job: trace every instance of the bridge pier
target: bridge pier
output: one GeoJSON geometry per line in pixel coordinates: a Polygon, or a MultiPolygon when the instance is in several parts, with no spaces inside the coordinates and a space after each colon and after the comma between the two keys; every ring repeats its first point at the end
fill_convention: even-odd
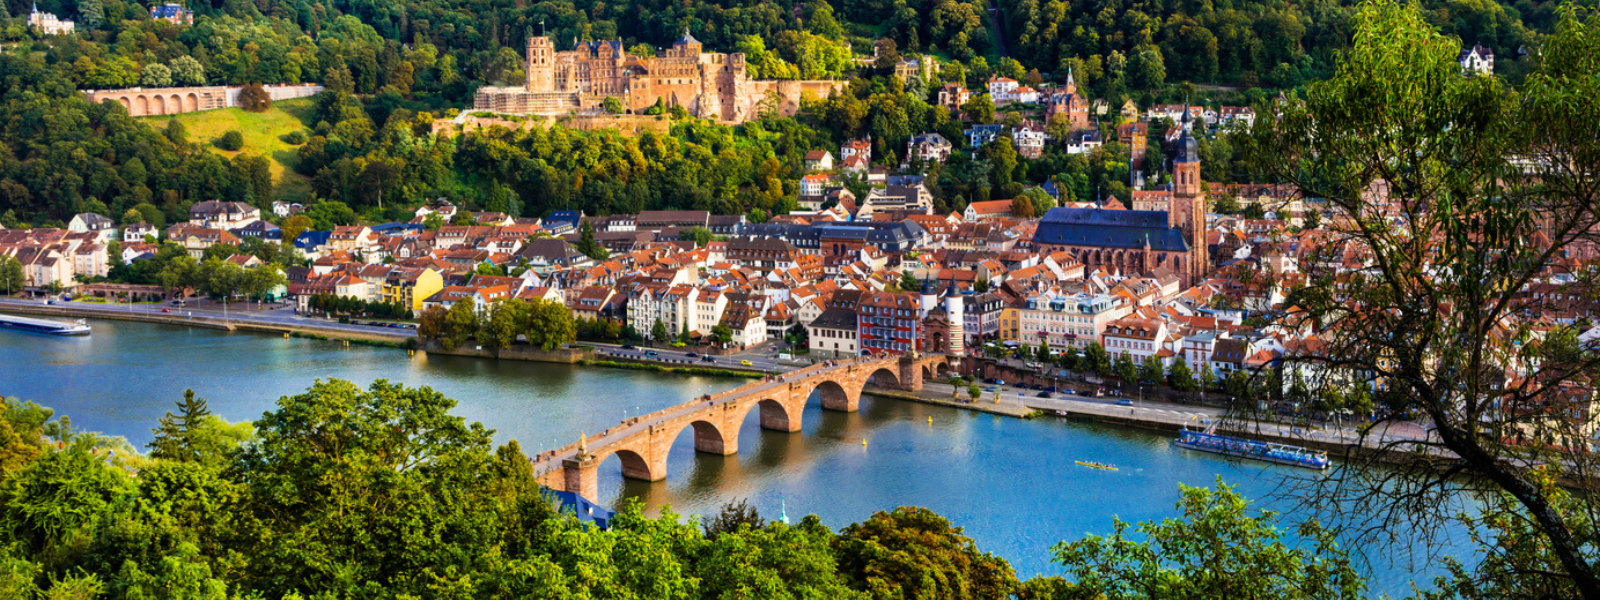
{"type": "Polygon", "coordinates": [[[600,462],[591,457],[584,460],[566,459],[562,461],[562,478],[564,491],[575,492],[587,499],[593,500],[598,494],[597,472],[600,462]]]}

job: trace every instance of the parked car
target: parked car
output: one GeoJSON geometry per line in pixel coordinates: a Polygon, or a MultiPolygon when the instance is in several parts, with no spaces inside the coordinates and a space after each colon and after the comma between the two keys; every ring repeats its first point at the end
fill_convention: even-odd
{"type": "Polygon", "coordinates": [[[1131,406],[1134,404],[1133,400],[1126,398],[1121,398],[1116,401],[1116,404],[1123,406],[1131,406]]]}

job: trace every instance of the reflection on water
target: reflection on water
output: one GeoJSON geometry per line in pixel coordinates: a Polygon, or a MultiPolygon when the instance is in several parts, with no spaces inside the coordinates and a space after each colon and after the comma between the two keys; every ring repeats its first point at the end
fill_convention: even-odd
{"type": "MultiPolygon", "coordinates": [[[[769,519],[785,507],[793,519],[812,512],[836,528],[901,505],[923,505],[949,518],[986,549],[1009,559],[1022,576],[1060,571],[1048,562],[1048,548],[1057,542],[1110,531],[1112,515],[1132,522],[1172,517],[1180,483],[1210,487],[1218,474],[1249,497],[1264,498],[1291,469],[1172,449],[1169,436],[1047,419],[1021,420],[866,396],[857,414],[822,411],[815,397],[802,414],[802,430],[792,433],[761,430],[758,410],[749,411],[741,424],[737,455],[719,456],[694,452],[692,427],[673,439],[664,482],[624,481],[620,476],[620,460],[611,456],[601,468],[598,502],[614,506],[636,497],[653,510],[670,504],[680,514],[705,515],[734,498],[747,498],[769,519]],[[1099,461],[1122,467],[1117,473],[1079,467],[1073,460],[1099,461]]],[[[315,379],[337,377],[364,384],[378,378],[434,388],[459,402],[455,414],[494,429],[497,443],[517,439],[528,454],[571,443],[580,431],[597,432],[627,418],[736,386],[741,380],[423,355],[309,340],[143,324],[94,321],[92,338],[71,339],[0,332],[0,395],[16,396],[55,408],[81,428],[124,436],[139,446],[148,442],[157,420],[190,386],[229,420],[251,420],[274,407],[277,397],[303,392],[315,379]]],[[[1373,583],[1376,590],[1404,594],[1410,573],[1384,566],[1373,583]]]]}

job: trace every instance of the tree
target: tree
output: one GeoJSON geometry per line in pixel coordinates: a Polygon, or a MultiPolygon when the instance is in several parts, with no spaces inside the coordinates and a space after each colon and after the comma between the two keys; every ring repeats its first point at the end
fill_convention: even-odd
{"type": "Polygon", "coordinates": [[[663,322],[658,317],[655,321],[651,331],[651,337],[652,341],[658,342],[666,340],[670,337],[667,329],[663,322]]]}
{"type": "Polygon", "coordinates": [[[441,306],[426,307],[418,317],[417,337],[423,341],[443,340],[448,334],[448,325],[446,319],[447,310],[441,306]]]}
{"type": "MultiPolygon", "coordinates": [[[[1452,517],[1451,505],[1489,490],[1512,496],[1511,515],[1526,521],[1553,561],[1520,576],[1527,585],[1571,590],[1558,596],[1600,598],[1600,581],[1590,540],[1576,537],[1573,522],[1538,481],[1554,472],[1578,480],[1586,515],[1600,512],[1593,471],[1595,458],[1570,419],[1550,417],[1564,386],[1591,380],[1600,368],[1600,355],[1565,332],[1534,333],[1548,300],[1525,298],[1521,291],[1600,222],[1600,156],[1593,152],[1600,85],[1592,76],[1600,66],[1600,16],[1564,7],[1554,33],[1544,40],[1540,61],[1517,91],[1493,77],[1460,77],[1456,39],[1437,33],[1414,5],[1366,4],[1356,12],[1354,46],[1342,56],[1335,74],[1285,105],[1280,119],[1261,120],[1240,143],[1253,168],[1312,197],[1325,198],[1332,218],[1322,229],[1371,255],[1375,270],[1340,273],[1318,265],[1327,255],[1304,260],[1306,285],[1289,300],[1325,333],[1322,347],[1284,357],[1285,366],[1304,366],[1313,387],[1365,382],[1380,373],[1387,387],[1380,400],[1389,409],[1363,430],[1366,444],[1417,458],[1389,471],[1367,458],[1346,459],[1320,484],[1303,487],[1304,498],[1316,507],[1331,509],[1334,526],[1382,514],[1381,536],[1411,547],[1430,539],[1407,535],[1452,517]],[[1409,413],[1424,416],[1434,434],[1401,447],[1377,436],[1409,413]],[[1417,217],[1390,224],[1373,211],[1379,206],[1417,217]],[[1505,373],[1537,363],[1537,371],[1508,385],[1505,373]]],[[[1585,271],[1564,287],[1564,294],[1592,297],[1596,274],[1585,271]]]]}
{"type": "Polygon", "coordinates": [[[1062,352],[1059,360],[1059,364],[1063,369],[1076,371],[1082,369],[1082,359],[1079,350],[1074,346],[1068,345],[1062,352]]]}
{"type": "Polygon", "coordinates": [[[994,120],[995,108],[993,102],[987,94],[975,95],[966,103],[960,106],[961,113],[971,122],[979,124],[989,123],[994,120]]]}
{"type": "Polygon", "coordinates": [[[946,520],[925,508],[901,507],[889,512],[878,512],[866,521],[848,526],[841,530],[835,545],[840,572],[855,588],[869,590],[874,597],[910,600],[1006,598],[1018,583],[1013,570],[1004,560],[978,551],[974,543],[946,520]]]}
{"type": "Polygon", "coordinates": [[[479,329],[479,316],[471,299],[464,299],[454,303],[445,315],[443,336],[440,340],[442,346],[447,350],[453,349],[470,338],[476,335],[479,329]]]}
{"type": "Polygon", "coordinates": [[[17,258],[9,256],[0,256],[0,293],[7,295],[13,295],[21,291],[25,284],[25,273],[21,263],[17,258]]]}
{"type": "Polygon", "coordinates": [[[719,323],[711,329],[711,341],[716,344],[725,345],[732,341],[732,330],[725,324],[719,323]]]}
{"type": "Polygon", "coordinates": [[[910,270],[904,270],[898,284],[901,290],[907,292],[917,292],[922,286],[922,281],[914,276],[910,270]]]}
{"type": "Polygon", "coordinates": [[[1203,361],[1200,376],[1199,384],[1202,391],[1214,389],[1217,382],[1217,378],[1215,373],[1211,367],[1210,361],[1203,361]]]}
{"type": "Polygon", "coordinates": [[[595,260],[603,260],[609,257],[609,252],[595,240],[595,233],[592,223],[586,219],[579,226],[580,238],[573,246],[577,251],[595,260]]]}
{"type": "Polygon", "coordinates": [[[207,81],[202,64],[189,55],[185,54],[171,61],[169,65],[172,81],[178,84],[187,86],[202,85],[207,81]]]}
{"type": "Polygon", "coordinates": [[[1079,541],[1057,544],[1051,551],[1077,585],[1077,597],[1122,599],[1299,598],[1356,599],[1365,597],[1365,584],[1351,559],[1337,544],[1335,532],[1308,521],[1295,532],[1307,545],[1297,549],[1284,541],[1274,511],[1257,510],[1219,479],[1215,490],[1180,485],[1182,495],[1176,506],[1184,516],[1131,527],[1117,518],[1111,536],[1089,535],[1079,541]]]}
{"type": "Polygon", "coordinates": [[[727,533],[736,533],[745,528],[752,529],[762,529],[766,523],[755,507],[749,504],[747,500],[741,499],[731,500],[724,504],[715,515],[701,524],[706,539],[714,539],[720,535],[727,533]]]}
{"type": "Polygon", "coordinates": [[[978,400],[982,396],[982,391],[981,387],[975,384],[970,384],[967,389],[968,396],[974,401],[978,400]]]}
{"type": "MultiPolygon", "coordinates": [[[[569,309],[562,302],[540,299],[534,299],[528,302],[528,309],[526,313],[526,322],[523,328],[528,343],[545,351],[550,351],[569,343],[577,339],[577,326],[569,309]]],[[[614,334],[603,336],[610,340],[618,336],[614,334]]]]}
{"type": "Polygon", "coordinates": [[[1179,391],[1186,392],[1193,391],[1196,386],[1193,374],[1183,357],[1179,355],[1169,373],[1170,386],[1179,391]]]}
{"type": "Polygon", "coordinates": [[[360,185],[367,198],[373,199],[381,211],[383,207],[383,195],[385,191],[396,184],[401,179],[401,172],[387,161],[375,160],[366,164],[361,173],[360,185]]]}
{"type": "Polygon", "coordinates": [[[216,143],[217,147],[229,151],[238,151],[242,149],[244,144],[244,140],[242,134],[236,130],[229,130],[220,137],[216,143]]]}
{"type": "Polygon", "coordinates": [[[1164,366],[1159,358],[1153,355],[1150,355],[1145,357],[1139,366],[1139,377],[1141,381],[1148,381],[1154,384],[1159,384],[1165,381],[1166,379],[1164,366]]]}
{"type": "Polygon", "coordinates": [[[171,68],[159,63],[152,63],[144,66],[140,81],[141,84],[146,87],[171,87],[173,82],[173,74],[171,68]]]}
{"type": "Polygon", "coordinates": [[[410,388],[380,380],[363,389],[338,379],[316,382],[302,394],[280,398],[276,408],[257,420],[258,441],[240,449],[232,478],[240,490],[235,516],[253,524],[241,550],[240,576],[274,598],[299,589],[334,589],[346,577],[395,591],[408,588],[420,594],[422,587],[406,587],[412,574],[425,568],[471,568],[458,562],[468,556],[483,556],[502,535],[527,535],[500,530],[490,513],[537,510],[537,488],[514,477],[489,476],[527,466],[527,458],[517,452],[505,452],[504,465],[490,454],[490,431],[450,414],[456,402],[429,388],[410,388]],[[528,500],[503,504],[500,495],[517,495],[528,500]],[[432,567],[422,567],[417,560],[432,562],[432,567]]]}
{"type": "Polygon", "coordinates": [[[240,90],[238,100],[239,106],[248,112],[253,112],[257,113],[264,112],[271,107],[272,101],[269,93],[258,83],[252,83],[243,86],[240,90]]]}
{"type": "Polygon", "coordinates": [[[613,96],[608,96],[604,98],[602,105],[606,113],[611,114],[621,114],[625,110],[621,100],[613,96]]]}
{"type": "Polygon", "coordinates": [[[1085,348],[1083,360],[1083,368],[1103,377],[1110,373],[1110,364],[1109,355],[1103,346],[1097,341],[1091,341],[1085,348]]]}
{"type": "Polygon", "coordinates": [[[212,414],[205,400],[197,397],[192,389],[186,389],[182,400],[177,403],[178,415],[168,412],[160,419],[158,427],[154,430],[155,438],[149,445],[151,457],[170,461],[220,465],[243,442],[251,437],[251,426],[247,423],[231,425],[212,414]]]}
{"type": "Polygon", "coordinates": [[[303,214],[295,214],[284,219],[280,224],[280,239],[285,244],[293,244],[298,238],[300,234],[311,229],[313,225],[312,220],[303,214]]]}
{"type": "Polygon", "coordinates": [[[527,322],[526,304],[514,298],[503,298],[492,303],[488,311],[488,317],[485,327],[490,347],[497,350],[511,346],[516,342],[527,322]]]}
{"type": "Polygon", "coordinates": [[[1118,355],[1114,368],[1115,375],[1122,381],[1123,390],[1126,391],[1129,387],[1137,384],[1138,371],[1138,367],[1128,352],[1124,351],[1118,355]]]}

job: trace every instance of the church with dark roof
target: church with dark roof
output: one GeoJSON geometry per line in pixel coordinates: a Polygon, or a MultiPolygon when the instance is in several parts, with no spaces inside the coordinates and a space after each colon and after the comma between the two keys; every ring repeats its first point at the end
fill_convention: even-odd
{"type": "Polygon", "coordinates": [[[1093,208],[1052,208],[1040,221],[1033,240],[1038,249],[1047,252],[1065,251],[1084,264],[1087,270],[1102,269],[1125,276],[1143,276],[1163,268],[1177,275],[1182,286],[1188,287],[1202,282],[1209,268],[1209,256],[1205,240],[1206,222],[1205,200],[1197,144],[1189,130],[1189,120],[1186,113],[1172,166],[1173,181],[1172,198],[1167,211],[1134,211],[1093,208]]]}

